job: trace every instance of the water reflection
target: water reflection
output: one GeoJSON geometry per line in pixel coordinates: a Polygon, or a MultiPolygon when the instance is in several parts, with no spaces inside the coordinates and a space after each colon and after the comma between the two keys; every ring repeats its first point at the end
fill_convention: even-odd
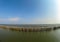
{"type": "Polygon", "coordinates": [[[51,31],[47,32],[49,31],[45,32],[46,31],[42,32],[24,32],[12,31],[4,29],[0,29],[0,40],[3,42],[60,42],[60,29],[58,29],[54,31],[51,31]]]}

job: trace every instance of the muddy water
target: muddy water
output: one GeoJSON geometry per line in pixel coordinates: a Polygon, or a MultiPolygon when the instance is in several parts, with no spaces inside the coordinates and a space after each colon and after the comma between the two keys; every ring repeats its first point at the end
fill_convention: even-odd
{"type": "Polygon", "coordinates": [[[12,31],[4,29],[0,29],[0,42],[60,42],[60,29],[58,29],[53,31],[41,32],[24,32],[12,31]]]}

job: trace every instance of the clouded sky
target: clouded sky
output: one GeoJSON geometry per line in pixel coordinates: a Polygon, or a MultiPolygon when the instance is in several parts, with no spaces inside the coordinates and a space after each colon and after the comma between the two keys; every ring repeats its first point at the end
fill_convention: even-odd
{"type": "Polygon", "coordinates": [[[0,0],[0,24],[48,24],[46,23],[51,24],[60,23],[59,20],[60,22],[60,0],[0,0]]]}

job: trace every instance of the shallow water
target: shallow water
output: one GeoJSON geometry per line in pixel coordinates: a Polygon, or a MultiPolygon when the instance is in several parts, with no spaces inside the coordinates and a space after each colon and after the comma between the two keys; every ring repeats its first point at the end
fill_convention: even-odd
{"type": "Polygon", "coordinates": [[[52,31],[42,32],[24,32],[12,31],[4,29],[0,29],[0,41],[3,42],[60,42],[60,29],[52,31]]]}

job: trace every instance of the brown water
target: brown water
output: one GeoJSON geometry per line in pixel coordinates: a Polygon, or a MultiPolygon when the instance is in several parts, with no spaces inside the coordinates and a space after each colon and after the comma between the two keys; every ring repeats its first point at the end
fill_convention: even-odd
{"type": "Polygon", "coordinates": [[[42,32],[23,32],[13,31],[2,29],[0,29],[0,42],[60,42],[60,29],[52,31],[42,32]]]}

